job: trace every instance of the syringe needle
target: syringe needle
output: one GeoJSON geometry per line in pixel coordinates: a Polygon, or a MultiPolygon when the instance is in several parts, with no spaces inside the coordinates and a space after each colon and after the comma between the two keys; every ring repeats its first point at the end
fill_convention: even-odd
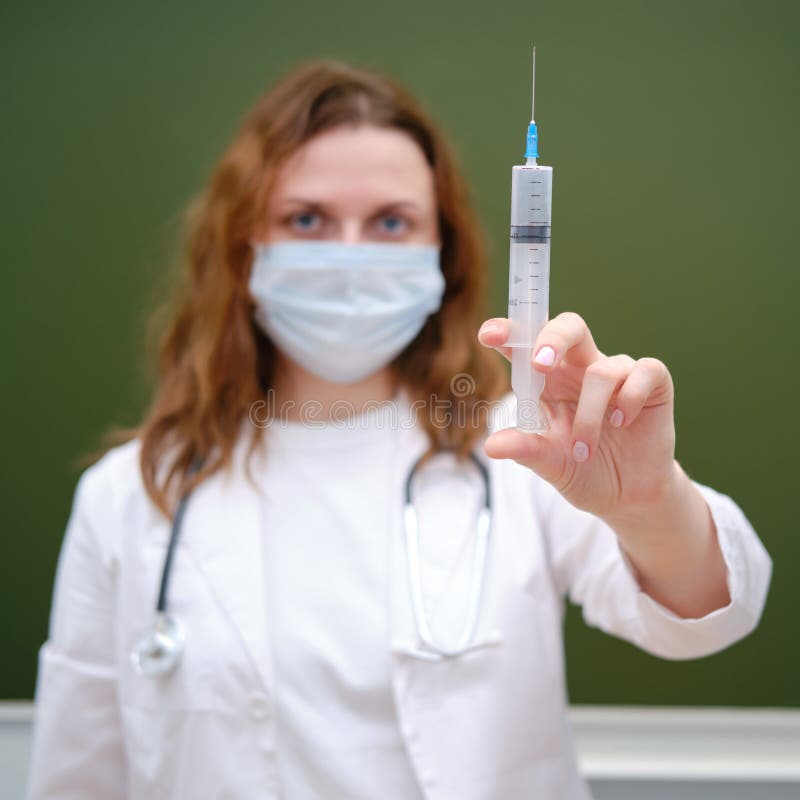
{"type": "Polygon", "coordinates": [[[531,118],[532,122],[535,118],[534,113],[535,87],[535,45],[533,45],[532,54],[532,107],[531,118]]]}

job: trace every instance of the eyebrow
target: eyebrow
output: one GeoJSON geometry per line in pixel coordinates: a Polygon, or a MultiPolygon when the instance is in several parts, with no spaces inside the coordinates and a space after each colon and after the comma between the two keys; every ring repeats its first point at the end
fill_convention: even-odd
{"type": "MultiPolygon", "coordinates": [[[[375,213],[380,214],[400,208],[407,207],[420,211],[422,208],[418,203],[408,200],[397,200],[385,204],[379,207],[375,213]]],[[[307,206],[316,210],[327,211],[329,207],[324,203],[307,198],[297,197],[286,197],[281,203],[284,204],[292,203],[307,206]]]]}

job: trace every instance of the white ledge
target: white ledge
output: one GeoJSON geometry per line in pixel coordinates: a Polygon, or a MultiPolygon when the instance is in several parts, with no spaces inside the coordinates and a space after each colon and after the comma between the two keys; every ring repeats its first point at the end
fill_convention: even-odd
{"type": "Polygon", "coordinates": [[[589,779],[800,782],[800,709],[701,708],[598,706],[571,706],[570,713],[582,773],[589,779]]]}
{"type": "MultiPolygon", "coordinates": [[[[771,709],[573,705],[570,714],[581,771],[586,778],[595,782],[632,780],[785,783],[800,783],[800,709],[771,709]]],[[[19,763],[21,757],[28,752],[33,703],[25,701],[0,702],[0,755],[0,763],[19,763]]]]}

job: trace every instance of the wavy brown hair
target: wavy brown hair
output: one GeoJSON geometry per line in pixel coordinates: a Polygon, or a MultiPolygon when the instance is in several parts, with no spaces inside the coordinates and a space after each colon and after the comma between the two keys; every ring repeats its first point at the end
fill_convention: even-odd
{"type": "MultiPolygon", "coordinates": [[[[477,329],[485,314],[487,272],[485,250],[466,187],[447,141],[416,100],[396,82],[375,72],[332,61],[314,61],[293,70],[257,100],[218,163],[204,191],[190,204],[186,216],[186,245],[176,290],[158,346],[157,384],[151,405],[139,427],[115,430],[106,436],[107,445],[140,437],[140,466],[146,491],[156,505],[170,518],[177,494],[230,464],[235,444],[245,430],[250,408],[272,387],[275,359],[274,345],[253,321],[253,301],[247,289],[253,254],[250,242],[259,221],[264,219],[273,183],[283,162],[314,135],[338,126],[366,124],[403,130],[418,143],[433,171],[442,242],[441,265],[446,284],[440,309],[429,317],[419,334],[392,363],[394,379],[428,412],[431,398],[460,405],[460,412],[447,427],[436,424],[432,412],[419,414],[430,443],[428,455],[447,447],[464,456],[485,432],[486,414],[480,412],[508,388],[507,373],[499,357],[477,343],[477,329]],[[468,373],[471,391],[465,396],[452,380],[459,373],[468,373]],[[202,458],[202,469],[193,475],[189,465],[202,458]]],[[[250,455],[262,439],[263,427],[251,424],[250,455]]]]}

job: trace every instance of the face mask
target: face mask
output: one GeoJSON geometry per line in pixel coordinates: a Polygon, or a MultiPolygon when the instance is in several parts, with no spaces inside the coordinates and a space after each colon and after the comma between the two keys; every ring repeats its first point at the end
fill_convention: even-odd
{"type": "Polygon", "coordinates": [[[428,316],[439,308],[445,284],[440,267],[440,254],[438,246],[373,243],[348,244],[332,241],[286,241],[267,245],[256,245],[249,285],[250,292],[256,302],[255,320],[283,353],[315,375],[336,383],[348,383],[360,380],[385,366],[413,340],[422,328],[428,316]]]}

